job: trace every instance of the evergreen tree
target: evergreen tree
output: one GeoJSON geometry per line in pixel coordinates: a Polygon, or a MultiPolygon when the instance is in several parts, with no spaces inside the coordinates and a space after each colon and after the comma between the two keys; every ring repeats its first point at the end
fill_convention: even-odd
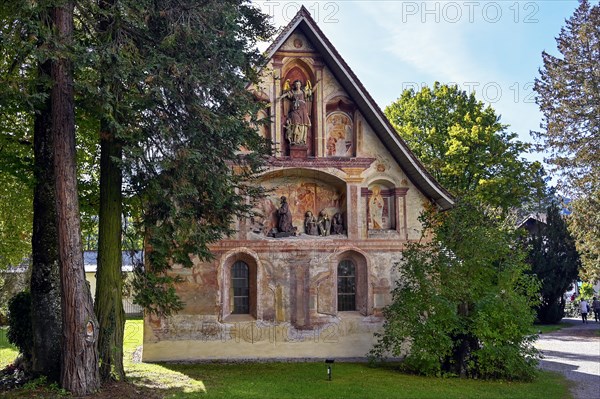
{"type": "Polygon", "coordinates": [[[144,211],[143,225],[147,246],[146,256],[152,268],[138,274],[136,285],[137,301],[149,311],[166,314],[183,306],[172,290],[172,279],[163,273],[173,262],[191,266],[190,254],[198,254],[201,259],[210,259],[209,244],[232,232],[233,217],[249,214],[252,204],[248,200],[261,194],[262,190],[249,184],[250,177],[260,170],[271,146],[256,133],[256,115],[263,106],[246,88],[258,81],[258,70],[264,60],[256,48],[257,41],[268,37],[273,31],[265,15],[250,4],[240,0],[198,2],[189,0],[139,3],[142,18],[136,39],[140,62],[136,77],[140,97],[134,100],[141,108],[133,123],[123,126],[125,168],[130,186],[140,200],[144,211]],[[243,147],[251,151],[242,156],[239,150],[243,147]]]}
{"type": "Polygon", "coordinates": [[[30,283],[32,343],[31,348],[31,371],[36,375],[43,375],[52,381],[59,381],[62,325],[61,316],[61,303],[56,220],[55,182],[53,165],[54,153],[51,127],[50,94],[50,61],[46,51],[50,24],[49,5],[38,2],[25,3],[16,1],[6,3],[2,9],[0,27],[0,107],[3,111],[0,121],[0,139],[2,143],[2,178],[8,185],[2,184],[3,188],[11,188],[8,196],[2,196],[1,207],[6,207],[7,213],[0,215],[0,225],[10,227],[11,240],[0,240],[11,247],[10,255],[0,248],[1,260],[17,264],[22,258],[31,256],[31,276],[30,283]],[[20,179],[9,183],[5,180],[16,172],[20,179]]]}
{"type": "Polygon", "coordinates": [[[56,199],[58,243],[61,281],[63,335],[60,379],[62,387],[77,395],[86,395],[96,392],[100,386],[97,345],[98,335],[98,323],[94,313],[92,299],[85,278],[82,249],[77,188],[75,143],[75,117],[72,64],[68,55],[68,49],[73,43],[73,1],[67,1],[50,9],[51,28],[54,33],[51,41],[56,58],[51,61],[51,80],[53,84],[50,97],[51,109],[51,125],[54,153],[54,166],[56,186],[56,199]]]}
{"type": "Polygon", "coordinates": [[[544,116],[541,131],[533,133],[541,142],[540,147],[549,152],[548,161],[555,168],[550,172],[555,172],[561,177],[560,188],[573,199],[572,204],[573,211],[571,231],[576,238],[585,269],[584,276],[590,279],[600,278],[600,172],[600,81],[600,4],[593,5],[587,0],[580,0],[579,6],[561,31],[557,39],[558,49],[561,55],[555,56],[543,51],[543,67],[540,71],[540,77],[536,79],[534,89],[537,93],[536,100],[544,116]]]}
{"type": "Polygon", "coordinates": [[[545,225],[541,222],[539,231],[533,231],[528,239],[530,246],[529,250],[528,261],[531,265],[531,272],[537,276],[541,284],[540,294],[541,300],[537,310],[538,320],[543,323],[558,323],[564,315],[565,301],[564,294],[577,279],[580,262],[579,255],[575,247],[575,242],[568,230],[566,222],[555,203],[547,208],[545,225]]]}

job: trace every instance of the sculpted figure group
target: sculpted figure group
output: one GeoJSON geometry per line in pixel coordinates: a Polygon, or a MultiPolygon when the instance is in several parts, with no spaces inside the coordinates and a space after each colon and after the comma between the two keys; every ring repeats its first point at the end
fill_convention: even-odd
{"type": "Polygon", "coordinates": [[[305,215],[304,226],[305,234],[316,236],[328,236],[332,234],[340,235],[345,233],[343,226],[343,219],[341,213],[336,213],[331,220],[326,211],[322,210],[317,218],[313,215],[312,211],[307,211],[305,215]]]}

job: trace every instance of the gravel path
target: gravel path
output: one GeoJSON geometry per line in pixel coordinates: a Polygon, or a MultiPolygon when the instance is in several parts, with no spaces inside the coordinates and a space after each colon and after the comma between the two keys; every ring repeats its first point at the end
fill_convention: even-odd
{"type": "Polygon", "coordinates": [[[564,374],[567,379],[573,382],[571,391],[575,399],[600,399],[600,337],[598,333],[600,329],[600,323],[595,323],[593,319],[584,325],[580,319],[568,318],[563,321],[574,325],[555,332],[540,335],[536,347],[542,351],[543,358],[540,364],[541,369],[556,371],[564,374]]]}

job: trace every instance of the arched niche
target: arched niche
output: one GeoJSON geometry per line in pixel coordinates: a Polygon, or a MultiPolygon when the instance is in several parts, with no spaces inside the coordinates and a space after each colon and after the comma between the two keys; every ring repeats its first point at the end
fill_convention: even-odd
{"type": "MultiPolygon", "coordinates": [[[[297,80],[301,81],[304,88],[309,80],[313,86],[316,82],[315,74],[312,69],[307,63],[300,59],[296,58],[291,60],[284,65],[282,72],[280,83],[281,84],[280,91],[283,95],[285,91],[286,84],[292,85],[297,80]]],[[[306,104],[311,122],[311,126],[307,129],[306,143],[308,156],[315,156],[316,142],[316,121],[317,107],[314,95],[312,99],[306,104]]],[[[280,133],[278,138],[281,144],[282,154],[288,156],[290,155],[290,143],[286,137],[286,125],[288,117],[289,104],[283,99],[280,105],[280,111],[282,116],[280,129],[280,133]]]]}
{"type": "Polygon", "coordinates": [[[336,213],[340,213],[344,221],[347,211],[347,202],[346,183],[338,177],[319,170],[299,168],[292,168],[272,171],[263,175],[259,178],[259,184],[267,190],[267,196],[258,201],[254,210],[258,215],[253,219],[252,228],[255,233],[261,233],[265,235],[277,226],[277,210],[280,205],[280,198],[285,195],[292,215],[292,223],[297,229],[297,233],[304,234],[304,223],[306,212],[310,211],[316,216],[323,210],[331,219],[336,213]]]}
{"type": "Polygon", "coordinates": [[[396,193],[395,186],[391,182],[384,180],[377,180],[370,183],[366,192],[366,211],[368,229],[376,231],[391,230],[395,230],[397,224],[396,193]]]}
{"type": "Polygon", "coordinates": [[[347,279],[347,275],[343,275],[340,271],[347,270],[347,266],[351,265],[353,269],[354,289],[354,305],[351,311],[356,311],[365,316],[371,313],[369,285],[369,280],[368,261],[364,254],[355,250],[346,250],[338,255],[335,260],[334,279],[336,286],[336,308],[338,312],[343,312],[343,305],[339,300],[347,295],[347,287],[342,287],[347,279]]]}
{"type": "Polygon", "coordinates": [[[245,316],[255,319],[259,319],[259,303],[260,287],[259,283],[261,275],[258,265],[258,261],[257,256],[242,250],[238,250],[224,255],[222,259],[220,267],[221,305],[221,318],[225,319],[232,316],[236,317],[245,316]],[[234,288],[235,282],[234,269],[241,264],[247,266],[248,298],[248,313],[235,315],[234,295],[234,288]]]}
{"type": "Polygon", "coordinates": [[[346,97],[338,95],[333,97],[327,101],[326,107],[325,150],[325,155],[329,157],[353,157],[356,153],[356,135],[355,117],[356,107],[352,101],[346,97]]]}

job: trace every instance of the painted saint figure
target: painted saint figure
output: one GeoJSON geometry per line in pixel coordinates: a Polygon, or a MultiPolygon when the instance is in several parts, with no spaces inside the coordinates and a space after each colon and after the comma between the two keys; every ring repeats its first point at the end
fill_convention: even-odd
{"type": "Polygon", "coordinates": [[[379,186],[375,185],[372,189],[372,195],[369,201],[369,213],[371,218],[372,224],[373,229],[383,229],[383,218],[384,200],[381,194],[381,190],[379,186]]]}
{"type": "Polygon", "coordinates": [[[279,98],[287,98],[291,104],[288,105],[287,118],[285,126],[286,130],[286,137],[291,144],[296,145],[305,145],[308,131],[311,127],[310,112],[310,105],[314,90],[309,79],[303,89],[301,80],[295,80],[291,88],[289,84],[289,80],[287,80],[284,86],[284,92],[279,98]]]}

